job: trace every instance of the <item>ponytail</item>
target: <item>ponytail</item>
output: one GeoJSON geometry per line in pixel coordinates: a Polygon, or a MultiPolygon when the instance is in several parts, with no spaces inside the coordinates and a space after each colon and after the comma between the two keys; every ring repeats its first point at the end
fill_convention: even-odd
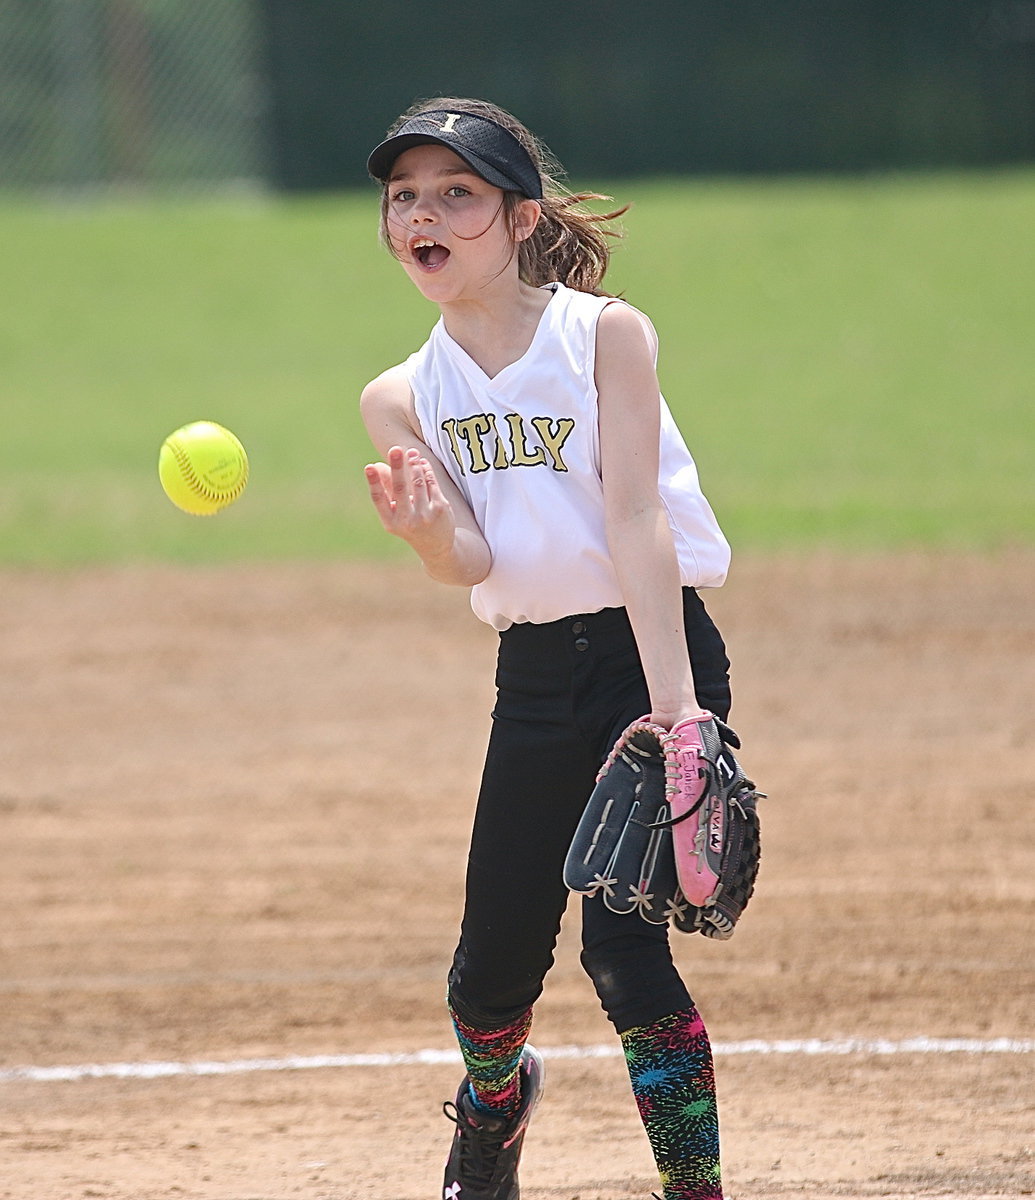
{"type": "MultiPolygon", "coordinates": [[[[599,214],[586,206],[586,201],[604,201],[612,198],[594,192],[570,193],[549,176],[543,173],[544,193],[541,217],[532,234],[518,245],[519,271],[521,279],[534,287],[557,281],[573,289],[606,296],[600,285],[610,262],[611,246],[609,240],[621,236],[620,231],[607,226],[627,212],[628,206],[599,214]]],[[[517,193],[506,193],[508,221],[521,198],[517,193]]]]}

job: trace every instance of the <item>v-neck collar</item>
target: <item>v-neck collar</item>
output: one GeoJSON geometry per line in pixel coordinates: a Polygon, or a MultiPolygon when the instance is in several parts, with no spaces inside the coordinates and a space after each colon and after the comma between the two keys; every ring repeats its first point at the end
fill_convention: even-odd
{"type": "Polygon", "coordinates": [[[445,326],[444,318],[440,318],[438,325],[439,334],[445,346],[471,379],[485,389],[494,390],[502,386],[508,377],[529,361],[534,353],[547,325],[547,317],[556,301],[562,285],[555,283],[544,285],[543,289],[552,293],[539,318],[533,335],[525,351],[516,359],[502,368],[494,375],[489,375],[449,333],[445,326]]]}

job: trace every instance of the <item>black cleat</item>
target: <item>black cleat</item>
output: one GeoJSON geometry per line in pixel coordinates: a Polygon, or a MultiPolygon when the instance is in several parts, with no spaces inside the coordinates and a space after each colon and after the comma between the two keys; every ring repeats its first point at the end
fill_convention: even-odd
{"type": "Polygon", "coordinates": [[[497,1117],[477,1110],[470,1098],[469,1079],[465,1075],[454,1104],[447,1102],[443,1107],[444,1114],[457,1125],[444,1175],[443,1200],[519,1200],[518,1168],[526,1128],[543,1091],[543,1065],[541,1056],[533,1047],[525,1045],[520,1063],[521,1097],[519,1111],[512,1117],[497,1117]]]}

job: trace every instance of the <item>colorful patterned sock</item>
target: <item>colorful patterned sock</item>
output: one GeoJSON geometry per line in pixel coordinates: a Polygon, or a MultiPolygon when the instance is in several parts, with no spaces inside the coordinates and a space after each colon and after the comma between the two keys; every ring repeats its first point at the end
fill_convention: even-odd
{"type": "Polygon", "coordinates": [[[532,1018],[531,1008],[503,1027],[489,1031],[479,1030],[467,1025],[450,1006],[450,1013],[470,1081],[471,1093],[477,1107],[495,1114],[514,1115],[520,1106],[520,1085],[519,1070],[522,1051],[526,1042],[532,1018]]]}
{"type": "Polygon", "coordinates": [[[664,1200],[722,1200],[717,1110],[711,1049],[705,1026],[695,1006],[664,1017],[652,1024],[633,1028],[620,1034],[637,1105],[662,1178],[664,1200]]]}

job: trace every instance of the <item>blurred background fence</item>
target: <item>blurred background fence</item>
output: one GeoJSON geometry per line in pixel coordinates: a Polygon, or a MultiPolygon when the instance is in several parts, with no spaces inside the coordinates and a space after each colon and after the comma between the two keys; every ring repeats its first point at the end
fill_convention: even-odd
{"type": "Polygon", "coordinates": [[[265,83],[260,70],[260,31],[256,6],[245,0],[0,0],[0,184],[10,187],[80,189],[101,185],[154,186],[265,179],[268,169],[263,128],[265,83]]]}
{"type": "Polygon", "coordinates": [[[225,183],[245,179],[292,191],[361,184],[365,152],[390,120],[416,96],[483,94],[511,108],[543,135],[574,175],[725,173],[884,169],[918,166],[977,166],[1035,160],[1035,0],[687,0],[655,0],[643,5],[616,0],[453,0],[449,3],[383,0],[372,6],[355,0],[0,0],[0,186],[34,188],[225,183]]]}

